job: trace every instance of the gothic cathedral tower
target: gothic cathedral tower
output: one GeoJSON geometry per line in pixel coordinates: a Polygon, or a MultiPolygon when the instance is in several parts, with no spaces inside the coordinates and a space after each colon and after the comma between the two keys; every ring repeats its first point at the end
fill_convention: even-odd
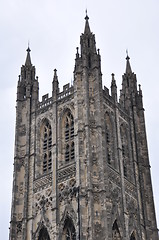
{"type": "Polygon", "coordinates": [[[84,32],[80,38],[81,49],[76,54],[73,85],[66,84],[60,93],[57,72],[55,68],[52,86],[52,96],[44,95],[40,103],[39,98],[39,82],[35,75],[35,68],[31,63],[30,51],[28,47],[26,62],[22,67],[17,89],[16,124],[13,193],[10,232],[10,240],[116,240],[157,240],[158,236],[153,197],[144,116],[141,87],[137,88],[136,76],[131,69],[129,56],[126,60],[126,70],[123,76],[122,88],[118,102],[116,82],[112,73],[111,93],[107,87],[102,88],[101,60],[99,50],[96,50],[95,35],[91,32],[87,14],[84,32]]]}

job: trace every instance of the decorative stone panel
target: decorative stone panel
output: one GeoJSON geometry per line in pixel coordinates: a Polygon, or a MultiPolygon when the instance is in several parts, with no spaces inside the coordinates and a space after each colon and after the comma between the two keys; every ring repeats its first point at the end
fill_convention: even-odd
{"type": "Polygon", "coordinates": [[[59,169],[58,170],[57,174],[58,178],[58,183],[61,182],[62,182],[70,178],[75,177],[76,173],[76,169],[75,162],[74,162],[68,166],[63,167],[59,169]]]}
{"type": "Polygon", "coordinates": [[[43,176],[39,178],[34,181],[34,191],[35,193],[42,190],[47,188],[51,186],[52,184],[52,173],[48,173],[50,174],[43,176]]]}

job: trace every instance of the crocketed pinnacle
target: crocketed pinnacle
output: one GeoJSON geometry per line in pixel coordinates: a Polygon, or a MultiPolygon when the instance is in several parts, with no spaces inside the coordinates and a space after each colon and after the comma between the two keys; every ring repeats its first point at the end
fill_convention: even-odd
{"type": "Polygon", "coordinates": [[[89,18],[87,14],[87,10],[86,12],[86,14],[85,21],[86,19],[85,26],[84,34],[87,34],[91,32],[90,30],[89,21],[88,22],[89,18]]]}
{"type": "Polygon", "coordinates": [[[53,82],[58,82],[57,70],[55,69],[54,68],[54,73],[53,82]]]}
{"type": "Polygon", "coordinates": [[[129,62],[130,58],[127,54],[126,61],[126,74],[128,74],[132,73],[131,67],[130,64],[130,60],[129,62]]]}
{"type": "Polygon", "coordinates": [[[114,73],[110,74],[112,75],[112,79],[111,83],[112,85],[116,85],[116,81],[114,76],[116,75],[114,73]]]}
{"type": "Polygon", "coordinates": [[[25,65],[27,66],[31,66],[32,65],[31,61],[30,52],[31,51],[29,47],[28,48],[26,51],[27,51],[27,55],[25,65]]]}

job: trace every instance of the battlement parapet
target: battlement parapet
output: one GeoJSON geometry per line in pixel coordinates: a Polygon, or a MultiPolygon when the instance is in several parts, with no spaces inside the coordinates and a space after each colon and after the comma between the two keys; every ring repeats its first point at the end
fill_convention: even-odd
{"type": "Polygon", "coordinates": [[[69,83],[63,86],[63,91],[58,94],[58,100],[64,99],[62,98],[69,96],[70,95],[74,92],[74,88],[72,85],[71,88],[69,83]]]}
{"type": "Polygon", "coordinates": [[[114,101],[113,97],[109,94],[109,89],[108,88],[104,86],[103,92],[103,96],[110,100],[111,102],[115,102],[114,101]]]}
{"type": "Polygon", "coordinates": [[[38,105],[38,109],[41,109],[50,105],[51,105],[53,101],[52,97],[49,98],[49,94],[46,94],[42,96],[42,102],[39,102],[38,105]]]}
{"type": "MultiPolygon", "coordinates": [[[[63,86],[63,91],[57,94],[57,100],[60,100],[70,95],[74,92],[74,88],[72,85],[71,88],[69,83],[63,86]]],[[[38,110],[40,110],[50,106],[51,104],[52,106],[53,101],[53,97],[50,97],[49,99],[49,94],[46,94],[42,96],[42,101],[38,103],[38,110]]]]}

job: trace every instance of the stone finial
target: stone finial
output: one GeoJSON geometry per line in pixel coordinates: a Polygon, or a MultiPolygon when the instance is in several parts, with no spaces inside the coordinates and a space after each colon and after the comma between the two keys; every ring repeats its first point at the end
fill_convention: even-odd
{"type": "Polygon", "coordinates": [[[76,55],[76,59],[79,58],[79,48],[77,46],[76,51],[77,49],[76,55]]]}

